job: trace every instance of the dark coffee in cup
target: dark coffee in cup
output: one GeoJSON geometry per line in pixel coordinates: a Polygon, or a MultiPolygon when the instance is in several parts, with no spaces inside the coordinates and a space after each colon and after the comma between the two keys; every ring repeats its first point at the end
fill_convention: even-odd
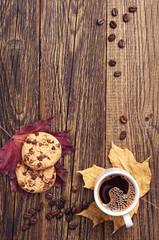
{"type": "Polygon", "coordinates": [[[99,194],[98,194],[100,202],[101,202],[103,206],[107,208],[109,210],[114,212],[123,211],[130,207],[133,202],[135,198],[135,188],[133,184],[127,177],[120,175],[113,175],[106,177],[101,183],[99,189],[99,194]]]}

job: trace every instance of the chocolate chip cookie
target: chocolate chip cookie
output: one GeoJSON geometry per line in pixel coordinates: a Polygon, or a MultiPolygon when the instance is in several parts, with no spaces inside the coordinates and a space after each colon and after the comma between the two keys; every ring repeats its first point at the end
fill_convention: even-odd
{"type": "Polygon", "coordinates": [[[22,163],[18,163],[15,171],[16,173],[18,183],[21,188],[28,192],[33,193],[38,193],[43,192],[51,188],[53,185],[55,181],[56,177],[56,172],[54,166],[47,168],[43,170],[38,170],[40,171],[33,170],[21,162],[22,163]]]}
{"type": "Polygon", "coordinates": [[[43,132],[37,132],[32,134],[31,135],[30,133],[26,139],[22,148],[22,158],[24,163],[32,169],[37,170],[44,169],[52,166],[58,161],[61,156],[62,150],[61,145],[57,139],[53,136],[47,133],[43,132]]]}

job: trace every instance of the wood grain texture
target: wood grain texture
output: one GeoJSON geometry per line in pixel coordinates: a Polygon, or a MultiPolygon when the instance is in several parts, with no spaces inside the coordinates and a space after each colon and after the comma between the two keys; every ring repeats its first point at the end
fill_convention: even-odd
{"type": "MultiPolygon", "coordinates": [[[[159,12],[159,4],[157,0],[151,1],[147,0],[135,1],[117,0],[108,1],[100,0],[85,1],[81,0],[27,1],[8,1],[2,0],[0,4],[0,104],[0,124],[12,135],[26,123],[32,123],[37,120],[46,118],[56,113],[56,117],[52,122],[51,130],[71,130],[70,135],[76,148],[76,152],[60,160],[69,171],[66,178],[66,188],[51,188],[54,199],[59,199],[63,195],[66,199],[66,207],[79,206],[84,202],[93,202],[93,192],[83,188],[82,178],[77,172],[95,164],[102,167],[111,167],[110,163],[107,157],[111,146],[111,141],[121,147],[128,147],[134,154],[137,160],[141,162],[151,155],[150,166],[152,173],[151,191],[144,198],[159,206],[159,197],[157,191],[159,184],[158,150],[159,146],[159,72],[158,68],[159,62],[159,26],[158,22],[159,12]],[[130,15],[130,20],[127,24],[122,21],[122,15],[128,11],[128,6],[136,4],[138,8],[137,12],[130,15]],[[128,122],[125,126],[120,123],[119,117],[124,114],[128,116],[128,122]],[[108,42],[107,38],[110,33],[115,33],[117,38],[114,42],[108,42]],[[127,138],[120,142],[119,137],[121,130],[126,130],[127,138]],[[126,43],[125,48],[119,49],[117,44],[120,39],[124,39],[126,43]],[[118,17],[112,17],[111,10],[115,6],[119,12],[118,17]],[[108,65],[109,59],[116,59],[117,65],[113,68],[108,65]],[[116,20],[117,28],[113,30],[109,26],[110,20],[116,20]],[[103,17],[106,22],[101,26],[97,26],[96,20],[103,17]],[[80,190],[76,193],[71,193],[71,185],[77,185],[80,190]],[[121,71],[122,75],[118,79],[113,76],[115,70],[121,71]]],[[[0,177],[0,239],[5,240],[12,239],[65,240],[84,240],[89,239],[93,240],[130,239],[139,240],[158,239],[157,230],[159,216],[157,210],[141,200],[138,214],[133,217],[134,227],[127,230],[125,226],[112,235],[113,226],[112,222],[101,224],[92,229],[93,225],[89,219],[75,216],[72,222],[78,224],[77,230],[68,231],[68,225],[65,218],[58,220],[54,219],[50,222],[46,220],[45,215],[50,210],[44,194],[29,194],[27,201],[23,201],[19,194],[11,193],[8,177],[0,177]],[[45,205],[44,210],[38,214],[38,224],[24,233],[21,229],[23,224],[22,212],[38,205],[39,201],[43,201],[45,205]]],[[[1,130],[1,146],[9,139],[1,130]]]]}

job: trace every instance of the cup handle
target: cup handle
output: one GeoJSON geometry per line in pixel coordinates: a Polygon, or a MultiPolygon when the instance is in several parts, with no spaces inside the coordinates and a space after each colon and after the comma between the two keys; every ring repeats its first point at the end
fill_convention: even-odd
{"type": "Polygon", "coordinates": [[[129,214],[125,214],[127,215],[123,215],[124,220],[127,228],[129,228],[133,226],[133,223],[129,214]]]}

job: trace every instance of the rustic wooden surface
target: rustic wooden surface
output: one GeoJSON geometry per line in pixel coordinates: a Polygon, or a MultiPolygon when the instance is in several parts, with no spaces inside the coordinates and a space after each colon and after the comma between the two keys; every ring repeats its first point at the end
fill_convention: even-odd
{"type": "MultiPolygon", "coordinates": [[[[56,117],[52,123],[52,130],[71,130],[70,136],[77,149],[75,153],[63,158],[62,161],[69,172],[66,178],[66,188],[52,189],[53,197],[59,199],[61,195],[66,197],[67,201],[66,206],[70,206],[87,201],[93,202],[93,192],[82,188],[82,178],[75,172],[96,164],[103,167],[111,167],[107,156],[111,146],[111,141],[122,147],[128,147],[134,154],[137,160],[141,162],[151,155],[150,166],[152,174],[151,190],[144,198],[159,206],[159,196],[157,190],[159,183],[158,149],[159,145],[159,50],[159,2],[155,0],[151,1],[147,0],[134,1],[114,0],[110,1],[98,0],[86,1],[80,0],[28,1],[19,1],[1,0],[0,7],[0,123],[10,134],[14,134],[26,123],[32,123],[40,119],[46,118],[56,113],[56,117]],[[128,11],[128,5],[137,4],[138,9],[136,13],[130,14],[131,20],[127,23],[122,22],[122,15],[128,11]],[[126,114],[129,120],[126,125],[120,125],[119,118],[121,114],[126,114]],[[118,49],[117,42],[122,38],[126,41],[125,49],[118,49]],[[118,8],[120,14],[115,18],[111,16],[111,10],[114,6],[118,8]],[[116,30],[109,29],[109,23],[113,18],[118,24],[116,30]],[[116,33],[117,39],[113,42],[107,42],[107,38],[110,33],[116,33]],[[119,135],[122,130],[127,130],[127,139],[119,141],[119,135]],[[109,67],[108,62],[111,58],[118,60],[115,68],[109,67]],[[78,193],[74,194],[70,191],[72,185],[77,185],[81,188],[78,193]],[[105,23],[100,27],[96,25],[96,20],[101,17],[105,18],[105,23]],[[113,74],[114,70],[121,70],[122,74],[120,78],[114,78],[113,74]]],[[[112,236],[113,225],[111,221],[99,225],[92,229],[93,224],[90,220],[82,217],[75,217],[74,222],[78,223],[77,229],[72,232],[68,231],[68,226],[66,220],[48,222],[45,218],[47,207],[40,213],[38,224],[24,233],[21,229],[23,222],[22,213],[31,207],[35,207],[38,201],[45,201],[45,194],[30,194],[26,201],[22,200],[19,194],[11,193],[8,177],[0,177],[0,239],[5,240],[30,239],[46,240],[55,239],[70,240],[77,239],[82,240],[89,239],[93,240],[116,239],[158,240],[157,228],[159,224],[158,210],[141,200],[138,214],[133,217],[134,227],[128,230],[124,225],[112,236]]],[[[8,138],[1,130],[1,147],[5,144],[8,138]]]]}

